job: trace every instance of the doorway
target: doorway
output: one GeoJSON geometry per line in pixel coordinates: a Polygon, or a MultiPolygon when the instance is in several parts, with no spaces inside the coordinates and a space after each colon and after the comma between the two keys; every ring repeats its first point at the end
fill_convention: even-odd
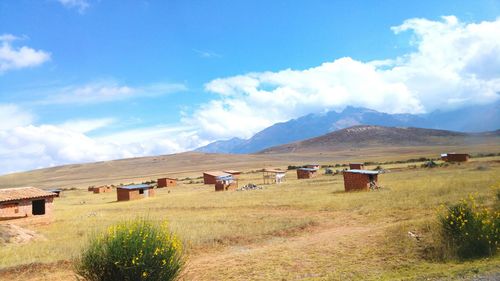
{"type": "Polygon", "coordinates": [[[45,199],[41,199],[43,200],[36,200],[32,201],[32,214],[35,215],[44,215],[45,213],[45,199]]]}

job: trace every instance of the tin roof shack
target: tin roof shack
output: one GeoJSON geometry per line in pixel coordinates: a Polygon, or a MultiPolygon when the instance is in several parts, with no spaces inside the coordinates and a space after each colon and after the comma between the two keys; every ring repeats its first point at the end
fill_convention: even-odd
{"type": "Polygon", "coordinates": [[[238,179],[241,174],[241,171],[233,170],[225,170],[222,172],[232,175],[234,179],[238,179]]]}
{"type": "Polygon", "coordinates": [[[46,191],[51,192],[55,194],[57,195],[54,197],[60,197],[60,196],[62,192],[62,190],[60,189],[50,189],[46,191]]]}
{"type": "Polygon", "coordinates": [[[310,168],[298,168],[297,171],[297,178],[300,179],[307,179],[312,178],[317,176],[317,173],[318,169],[310,168]]]}
{"type": "Polygon", "coordinates": [[[238,185],[238,181],[231,175],[227,175],[229,176],[220,176],[216,178],[215,189],[215,191],[222,191],[233,190],[237,189],[238,185]]]}
{"type": "Polygon", "coordinates": [[[204,172],[203,174],[204,184],[216,184],[217,180],[217,177],[226,176],[231,176],[230,174],[220,171],[210,171],[208,172],[204,172]]]}
{"type": "Polygon", "coordinates": [[[177,185],[177,180],[173,178],[161,178],[157,179],[157,188],[170,187],[172,187],[177,185]]]}
{"type": "Polygon", "coordinates": [[[151,197],[155,195],[155,192],[151,185],[145,184],[136,184],[138,185],[134,185],[122,186],[117,188],[117,201],[127,201],[140,199],[148,197],[151,197]]]}
{"type": "Polygon", "coordinates": [[[469,154],[459,153],[448,153],[446,154],[441,154],[441,159],[446,162],[465,162],[469,160],[470,156],[469,154]]]}
{"type": "Polygon", "coordinates": [[[285,180],[286,171],[285,171],[278,169],[263,169],[263,184],[271,184],[275,183],[278,184],[284,182],[285,180]]]}
{"type": "Polygon", "coordinates": [[[360,163],[349,163],[349,169],[353,169],[362,170],[364,169],[364,164],[360,163]]]}
{"type": "Polygon", "coordinates": [[[0,189],[0,220],[3,220],[19,218],[35,216],[49,216],[52,214],[53,202],[53,198],[57,195],[34,187],[22,187],[18,188],[0,189]]]}
{"type": "Polygon", "coordinates": [[[361,170],[354,169],[350,170],[343,171],[344,182],[345,192],[354,191],[369,191],[370,189],[374,189],[378,188],[378,174],[381,172],[379,171],[361,170]]]}

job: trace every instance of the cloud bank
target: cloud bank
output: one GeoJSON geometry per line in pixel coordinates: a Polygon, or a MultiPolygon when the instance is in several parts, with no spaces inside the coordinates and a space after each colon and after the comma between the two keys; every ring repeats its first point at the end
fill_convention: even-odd
{"type": "Polygon", "coordinates": [[[392,28],[396,35],[403,32],[411,32],[413,36],[412,44],[416,51],[397,58],[365,62],[359,61],[349,57],[341,58],[304,70],[296,70],[288,69],[276,72],[261,72],[216,79],[205,85],[206,90],[219,95],[217,99],[201,107],[184,121],[200,124],[200,136],[209,138],[249,137],[259,130],[277,122],[285,121],[308,113],[342,109],[348,105],[365,107],[388,113],[422,113],[438,109],[447,110],[469,105],[490,103],[499,99],[500,87],[500,19],[475,23],[463,23],[453,16],[448,16],[439,21],[433,21],[425,19],[408,19],[401,25],[392,28]]]}

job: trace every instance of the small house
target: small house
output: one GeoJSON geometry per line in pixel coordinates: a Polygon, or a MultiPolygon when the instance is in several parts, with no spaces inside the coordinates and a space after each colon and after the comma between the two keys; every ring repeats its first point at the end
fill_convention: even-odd
{"type": "Polygon", "coordinates": [[[16,188],[0,189],[0,220],[3,220],[19,218],[35,216],[46,216],[52,214],[53,200],[56,194],[33,187],[22,187],[16,188]]]}
{"type": "Polygon", "coordinates": [[[378,189],[378,175],[381,171],[360,170],[352,169],[350,170],[343,171],[344,182],[345,192],[354,191],[368,191],[372,189],[378,189]]]}
{"type": "Polygon", "coordinates": [[[319,169],[309,168],[298,168],[297,171],[297,178],[300,179],[307,179],[311,178],[316,177],[318,170],[319,169]]]}
{"type": "Polygon", "coordinates": [[[138,185],[133,185],[123,186],[117,187],[117,201],[126,201],[140,199],[155,196],[155,192],[151,185],[145,184],[136,184],[138,185]]]}
{"type": "Polygon", "coordinates": [[[469,160],[470,156],[469,154],[459,153],[447,153],[445,154],[441,154],[441,159],[446,162],[465,162],[469,160]]]}
{"type": "Polygon", "coordinates": [[[238,184],[237,179],[233,178],[232,174],[228,176],[220,176],[216,177],[215,190],[216,191],[220,191],[233,190],[237,188],[238,186],[238,184]]]}
{"type": "Polygon", "coordinates": [[[159,188],[168,187],[172,187],[177,185],[177,180],[173,178],[160,178],[158,179],[157,180],[157,187],[159,188]]]}
{"type": "Polygon", "coordinates": [[[360,163],[349,163],[349,169],[354,170],[352,169],[363,170],[364,168],[364,164],[360,163]]]}
{"type": "Polygon", "coordinates": [[[216,184],[217,180],[217,177],[220,177],[231,176],[231,174],[220,171],[210,171],[208,172],[204,172],[203,174],[204,184],[216,184]]]}
{"type": "Polygon", "coordinates": [[[233,170],[225,170],[222,172],[232,175],[234,179],[238,179],[241,174],[241,171],[233,170]]]}
{"type": "Polygon", "coordinates": [[[263,169],[263,183],[266,184],[270,184],[274,183],[278,184],[284,182],[285,180],[286,171],[285,171],[278,169],[263,169]]]}
{"type": "Polygon", "coordinates": [[[102,186],[98,186],[92,187],[93,194],[94,193],[96,194],[110,192],[112,191],[112,186],[106,185],[102,186]]]}

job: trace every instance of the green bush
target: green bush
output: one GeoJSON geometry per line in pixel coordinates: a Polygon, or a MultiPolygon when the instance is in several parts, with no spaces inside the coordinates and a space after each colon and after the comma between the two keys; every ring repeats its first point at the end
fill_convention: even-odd
{"type": "Polygon", "coordinates": [[[106,232],[96,235],[89,242],[76,264],[76,270],[79,275],[90,281],[121,280],[127,281],[150,280],[176,280],[184,264],[182,256],[182,244],[178,238],[169,231],[166,222],[160,226],[146,220],[137,220],[130,222],[125,222],[109,227],[106,232]]]}
{"type": "Polygon", "coordinates": [[[459,203],[445,208],[445,212],[439,218],[442,234],[442,239],[447,245],[452,254],[462,259],[469,259],[494,255],[500,248],[500,212],[490,210],[487,208],[479,208],[476,204],[474,197],[470,195],[468,200],[463,200],[459,203]]]}

